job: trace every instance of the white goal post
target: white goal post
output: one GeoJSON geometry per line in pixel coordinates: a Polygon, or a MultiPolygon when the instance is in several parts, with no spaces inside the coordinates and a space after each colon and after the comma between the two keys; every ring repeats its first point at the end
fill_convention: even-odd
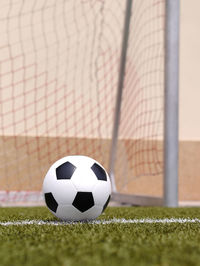
{"type": "Polygon", "coordinates": [[[125,72],[126,53],[128,48],[128,39],[132,6],[132,0],[127,0],[126,15],[124,25],[124,32],[122,46],[121,59],[118,86],[118,93],[116,102],[115,119],[113,130],[112,145],[110,159],[110,175],[112,180],[113,190],[113,199],[122,203],[141,205],[147,205],[151,206],[155,205],[159,206],[178,207],[178,155],[179,151],[178,136],[178,127],[179,121],[178,117],[179,97],[179,22],[180,4],[179,0],[165,0],[165,26],[164,37],[165,57],[164,88],[165,92],[164,97],[164,174],[164,192],[163,197],[157,197],[137,195],[130,195],[118,193],[115,185],[114,168],[117,145],[119,125],[120,121],[120,112],[123,90],[123,84],[125,72]]]}

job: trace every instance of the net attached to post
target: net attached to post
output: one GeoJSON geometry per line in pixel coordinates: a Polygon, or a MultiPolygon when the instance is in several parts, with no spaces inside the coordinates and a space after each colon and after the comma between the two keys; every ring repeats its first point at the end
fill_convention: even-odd
{"type": "MultiPolygon", "coordinates": [[[[0,204],[35,202],[42,202],[41,188],[44,176],[51,164],[61,157],[74,154],[89,155],[108,168],[116,99],[126,1],[110,1],[96,0],[64,1],[48,0],[34,1],[11,0],[1,2],[0,26],[1,30],[0,49],[0,98],[1,104],[0,127],[0,204]]],[[[155,186],[161,187],[163,167],[162,155],[163,151],[162,142],[163,107],[163,63],[164,1],[153,0],[145,1],[137,0],[133,3],[123,96],[115,172],[117,188],[119,192],[128,193],[145,193],[154,194],[158,192],[155,186]]]]}

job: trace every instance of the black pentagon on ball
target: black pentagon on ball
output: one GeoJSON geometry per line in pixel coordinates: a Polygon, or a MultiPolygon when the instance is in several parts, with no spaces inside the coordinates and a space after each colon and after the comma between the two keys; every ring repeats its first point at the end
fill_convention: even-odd
{"type": "Polygon", "coordinates": [[[56,212],[58,205],[58,204],[55,199],[52,193],[45,193],[44,195],[46,204],[50,210],[53,210],[51,211],[56,212]]]}
{"type": "Polygon", "coordinates": [[[101,166],[96,163],[95,162],[91,168],[94,173],[96,176],[98,180],[108,181],[107,180],[107,176],[105,171],[101,166]]]}
{"type": "Polygon", "coordinates": [[[73,174],[76,169],[76,168],[73,164],[69,162],[66,162],[64,163],[58,167],[56,169],[56,175],[57,179],[71,179],[71,178],[73,174]]]}
{"type": "Polygon", "coordinates": [[[111,198],[110,194],[106,202],[103,207],[102,214],[106,208],[107,207],[110,200],[110,196],[111,198]]]}
{"type": "Polygon", "coordinates": [[[77,192],[76,196],[72,204],[75,208],[77,208],[80,212],[84,212],[88,210],[89,209],[94,206],[94,200],[92,192],[77,192]]]}

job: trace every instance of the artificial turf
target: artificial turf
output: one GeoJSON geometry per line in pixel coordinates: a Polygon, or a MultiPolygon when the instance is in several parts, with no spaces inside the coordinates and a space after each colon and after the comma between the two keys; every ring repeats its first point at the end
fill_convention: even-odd
{"type": "MultiPolygon", "coordinates": [[[[0,265],[21,265],[39,265],[43,266],[48,265],[70,266],[77,265],[89,266],[136,265],[161,265],[165,266],[188,265],[200,265],[200,223],[186,223],[182,224],[176,223],[164,224],[166,223],[138,224],[94,224],[80,223],[68,225],[16,225],[4,226],[0,225],[0,265]]],[[[200,208],[165,208],[119,207],[107,207],[105,213],[98,218],[107,220],[115,218],[136,219],[147,218],[200,218],[200,208]]],[[[0,208],[0,221],[40,220],[47,221],[56,220],[48,210],[44,207],[39,207],[35,208],[0,208]]]]}

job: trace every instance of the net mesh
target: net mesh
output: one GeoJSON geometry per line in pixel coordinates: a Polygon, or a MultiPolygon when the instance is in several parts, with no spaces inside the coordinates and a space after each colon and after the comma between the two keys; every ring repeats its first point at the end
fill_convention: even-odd
{"type": "Polygon", "coordinates": [[[116,181],[118,189],[124,193],[129,193],[162,196],[163,166],[163,147],[164,99],[164,23],[165,1],[133,1],[133,5],[129,36],[129,43],[126,66],[125,80],[121,110],[121,119],[119,129],[119,136],[117,154],[117,161],[115,165],[116,181]]]}
{"type": "MultiPolygon", "coordinates": [[[[0,42],[0,99],[1,103],[0,128],[0,183],[1,189],[0,202],[16,201],[41,200],[41,188],[44,176],[51,164],[61,157],[73,154],[81,154],[90,156],[97,160],[107,168],[108,166],[117,91],[118,76],[126,1],[82,0],[77,1],[51,0],[31,0],[27,1],[19,0],[3,0],[0,4],[1,9],[0,20],[1,37],[0,42]]],[[[135,181],[135,177],[160,175],[162,171],[162,147],[161,143],[163,118],[163,33],[164,1],[153,0],[145,1],[135,0],[133,4],[129,44],[126,67],[125,85],[123,94],[116,169],[116,181],[118,190],[132,193],[135,190],[128,190],[128,184],[135,181]]]]}

